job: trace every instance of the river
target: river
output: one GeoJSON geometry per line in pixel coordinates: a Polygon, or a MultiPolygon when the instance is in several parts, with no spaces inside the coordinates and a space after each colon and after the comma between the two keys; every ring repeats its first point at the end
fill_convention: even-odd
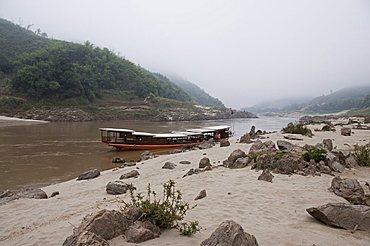
{"type": "Polygon", "coordinates": [[[244,119],[190,122],[150,122],[140,121],[94,122],[52,123],[17,126],[10,126],[6,125],[0,127],[0,190],[21,188],[28,186],[38,187],[75,178],[84,171],[95,168],[104,170],[116,167],[111,161],[113,157],[120,157],[129,160],[134,160],[142,153],[137,151],[118,152],[100,143],[99,127],[108,127],[127,128],[142,131],[161,133],[215,125],[230,125],[235,134],[233,138],[238,138],[250,130],[251,126],[255,125],[257,129],[269,131],[279,131],[290,122],[298,120],[295,118],[259,118],[255,119],[244,119]]]}

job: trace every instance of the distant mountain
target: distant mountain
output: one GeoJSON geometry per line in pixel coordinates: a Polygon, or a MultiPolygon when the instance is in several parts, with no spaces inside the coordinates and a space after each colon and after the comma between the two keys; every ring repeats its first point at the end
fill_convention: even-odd
{"type": "Polygon", "coordinates": [[[218,99],[211,96],[206,92],[198,86],[193,83],[183,79],[177,76],[173,76],[171,77],[170,78],[172,82],[173,82],[186,92],[191,97],[193,101],[203,106],[216,107],[224,108],[225,107],[223,103],[218,99]]]}
{"type": "Polygon", "coordinates": [[[309,102],[313,98],[305,97],[301,97],[297,98],[286,98],[268,101],[265,101],[257,104],[251,107],[242,108],[241,110],[244,110],[249,111],[255,113],[264,113],[268,112],[281,113],[296,111],[301,109],[305,104],[309,102]]]}

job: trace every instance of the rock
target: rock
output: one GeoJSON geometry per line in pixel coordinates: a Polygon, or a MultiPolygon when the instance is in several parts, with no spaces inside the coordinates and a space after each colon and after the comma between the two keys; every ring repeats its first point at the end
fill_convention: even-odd
{"type": "Polygon", "coordinates": [[[186,164],[187,165],[192,163],[189,161],[181,161],[178,163],[182,164],[186,164]]]}
{"type": "Polygon", "coordinates": [[[277,140],[277,146],[279,150],[289,150],[295,147],[294,146],[292,143],[291,143],[287,141],[283,140],[277,140]]]}
{"type": "Polygon", "coordinates": [[[337,161],[342,165],[345,165],[346,156],[350,155],[348,154],[350,153],[344,154],[344,152],[339,150],[333,149],[335,150],[333,150],[330,152],[336,156],[335,159],[337,161]]]}
{"type": "Polygon", "coordinates": [[[251,135],[248,133],[247,133],[242,136],[241,137],[239,142],[242,143],[248,143],[246,144],[252,143],[251,139],[251,135]]]}
{"type": "Polygon", "coordinates": [[[200,192],[194,200],[197,200],[202,199],[207,196],[206,190],[201,190],[200,192]]]}
{"type": "Polygon", "coordinates": [[[220,147],[225,147],[230,146],[230,144],[229,140],[225,138],[226,139],[221,139],[220,142],[220,147]]]}
{"type": "Polygon", "coordinates": [[[284,135],[283,137],[286,139],[291,140],[293,140],[302,141],[303,139],[304,138],[300,138],[293,135],[284,135]]]}
{"type": "Polygon", "coordinates": [[[156,238],[160,236],[160,228],[147,221],[146,222],[136,221],[135,224],[128,228],[128,229],[125,234],[126,240],[127,242],[134,243],[139,243],[156,238]]]}
{"type": "Polygon", "coordinates": [[[369,124],[370,122],[370,116],[368,116],[364,118],[364,124],[369,124]]]}
{"type": "Polygon", "coordinates": [[[177,165],[171,162],[165,162],[165,163],[162,167],[162,169],[171,169],[171,170],[175,168],[177,165]]]}
{"type": "Polygon", "coordinates": [[[249,133],[251,137],[254,137],[256,134],[256,130],[254,129],[256,129],[254,125],[252,125],[252,126],[249,133]]]}
{"type": "Polygon", "coordinates": [[[49,196],[52,197],[59,195],[59,193],[60,192],[56,191],[54,192],[49,196]]]}
{"type": "Polygon", "coordinates": [[[125,163],[125,160],[123,158],[117,157],[113,157],[112,159],[112,163],[125,163]]]}
{"type": "Polygon", "coordinates": [[[236,160],[242,157],[246,157],[247,156],[245,152],[239,149],[235,150],[230,154],[230,156],[228,158],[228,160],[229,164],[233,164],[236,160]]]}
{"type": "Polygon", "coordinates": [[[333,192],[337,195],[341,197],[342,197],[348,201],[353,204],[360,204],[364,205],[365,203],[365,195],[364,191],[359,182],[355,179],[349,179],[345,178],[343,179],[338,176],[339,177],[334,177],[331,183],[331,187],[328,189],[333,192]]]}
{"type": "Polygon", "coordinates": [[[129,167],[134,166],[136,166],[136,162],[135,161],[132,161],[125,163],[125,166],[129,167]]]}
{"type": "Polygon", "coordinates": [[[336,161],[331,162],[333,163],[329,163],[329,167],[335,172],[337,172],[342,173],[345,169],[345,167],[338,162],[336,161]]]}
{"type": "Polygon", "coordinates": [[[124,179],[135,178],[139,176],[140,175],[138,171],[137,170],[133,170],[129,172],[122,175],[121,175],[120,179],[124,179]]]}
{"type": "Polygon", "coordinates": [[[156,156],[156,155],[149,151],[144,151],[140,156],[140,160],[142,161],[155,158],[156,156]]]}
{"type": "Polygon", "coordinates": [[[251,162],[250,161],[249,157],[240,157],[242,158],[238,158],[235,162],[231,163],[229,163],[228,167],[232,169],[245,168],[243,167],[249,166],[247,165],[251,162]]]}
{"type": "Polygon", "coordinates": [[[349,230],[356,230],[370,231],[370,207],[362,205],[352,205],[340,203],[329,203],[318,207],[314,207],[306,209],[307,212],[316,219],[328,225],[336,227],[343,228],[349,230]]]}
{"type": "Polygon", "coordinates": [[[205,157],[201,159],[199,163],[199,168],[204,168],[208,166],[212,166],[211,165],[209,158],[205,157]]]}
{"type": "Polygon", "coordinates": [[[192,176],[191,175],[200,173],[200,169],[196,168],[198,169],[193,169],[193,168],[189,170],[183,177],[183,178],[188,176],[192,176]]]}
{"type": "Polygon", "coordinates": [[[351,136],[351,128],[346,127],[342,127],[344,128],[341,128],[341,135],[344,136],[351,136]]]}
{"type": "Polygon", "coordinates": [[[205,142],[204,142],[198,145],[198,148],[201,149],[208,149],[213,147],[212,143],[211,143],[207,141],[205,142]]]}
{"type": "Polygon", "coordinates": [[[269,170],[265,169],[265,171],[264,169],[262,173],[258,178],[258,180],[263,180],[268,182],[272,182],[272,180],[274,177],[269,170]]]}
{"type": "Polygon", "coordinates": [[[323,139],[323,143],[327,150],[332,151],[333,149],[333,143],[331,139],[323,139]]]}
{"type": "Polygon", "coordinates": [[[350,154],[345,160],[346,167],[350,168],[357,167],[359,165],[357,160],[355,156],[352,154],[350,154]]]}
{"type": "Polygon", "coordinates": [[[268,153],[277,151],[277,149],[275,143],[270,140],[267,141],[263,143],[262,142],[261,140],[257,140],[251,147],[249,151],[249,153],[264,151],[262,152],[268,152],[268,153]]]}
{"type": "Polygon", "coordinates": [[[86,180],[95,178],[99,176],[100,176],[100,171],[96,169],[92,169],[94,170],[90,170],[85,172],[78,176],[77,180],[86,180]]]}
{"type": "Polygon", "coordinates": [[[257,240],[253,235],[246,233],[240,225],[235,222],[231,220],[226,221],[221,223],[217,229],[213,232],[209,238],[201,242],[201,246],[258,246],[257,240]]]}
{"type": "Polygon", "coordinates": [[[126,183],[122,181],[111,181],[113,182],[109,182],[106,186],[106,192],[109,194],[116,195],[125,194],[127,191],[129,187],[130,186],[126,183]]]}
{"type": "Polygon", "coordinates": [[[97,235],[96,234],[89,231],[83,231],[77,234],[74,234],[68,237],[64,242],[62,246],[91,246],[109,246],[109,245],[108,241],[97,235]]]}
{"type": "Polygon", "coordinates": [[[46,193],[42,190],[37,188],[38,189],[32,188],[26,188],[15,194],[20,198],[25,198],[42,199],[46,199],[48,198],[46,193]]]}

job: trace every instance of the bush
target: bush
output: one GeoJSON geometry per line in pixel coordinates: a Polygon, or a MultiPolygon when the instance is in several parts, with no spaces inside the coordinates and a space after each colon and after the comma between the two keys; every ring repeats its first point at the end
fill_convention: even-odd
{"type": "Polygon", "coordinates": [[[322,161],[326,162],[327,159],[326,154],[327,153],[325,149],[319,148],[314,148],[309,150],[303,154],[303,159],[308,162],[311,160],[313,160],[317,163],[320,163],[318,162],[322,161]]]}
{"type": "Polygon", "coordinates": [[[283,128],[282,131],[283,133],[298,134],[299,134],[311,137],[312,135],[312,131],[302,124],[296,124],[290,123],[286,126],[288,127],[283,128]]]}
{"type": "Polygon", "coordinates": [[[151,190],[150,184],[148,185],[146,198],[140,193],[135,194],[135,189],[132,185],[129,188],[131,203],[126,203],[125,208],[133,205],[139,208],[142,213],[141,220],[148,221],[157,226],[164,229],[175,228],[179,229],[182,235],[190,235],[200,230],[199,223],[195,221],[189,223],[183,223],[179,224],[179,222],[183,220],[188,210],[189,210],[195,207],[190,207],[189,203],[182,200],[182,193],[178,190],[175,189],[175,183],[172,179],[163,184],[163,195],[161,199],[157,199],[156,192],[151,190]]]}
{"type": "Polygon", "coordinates": [[[363,146],[355,145],[354,154],[359,164],[359,165],[364,166],[370,166],[370,146],[363,146]]]}

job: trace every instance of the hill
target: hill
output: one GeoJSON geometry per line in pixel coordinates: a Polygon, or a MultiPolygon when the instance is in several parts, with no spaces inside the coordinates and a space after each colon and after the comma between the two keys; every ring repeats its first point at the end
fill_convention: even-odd
{"type": "Polygon", "coordinates": [[[302,97],[298,98],[286,98],[274,100],[266,101],[257,104],[251,107],[242,108],[241,110],[252,111],[250,112],[259,113],[273,112],[276,113],[283,113],[295,111],[301,109],[305,104],[309,102],[313,98],[305,97],[302,97]]]}
{"type": "Polygon", "coordinates": [[[190,95],[191,99],[198,104],[205,106],[214,107],[218,107],[223,108],[225,107],[223,103],[218,99],[211,96],[206,92],[198,86],[193,83],[192,83],[177,76],[171,76],[171,81],[175,83],[177,85],[189,95],[190,95]]]}

